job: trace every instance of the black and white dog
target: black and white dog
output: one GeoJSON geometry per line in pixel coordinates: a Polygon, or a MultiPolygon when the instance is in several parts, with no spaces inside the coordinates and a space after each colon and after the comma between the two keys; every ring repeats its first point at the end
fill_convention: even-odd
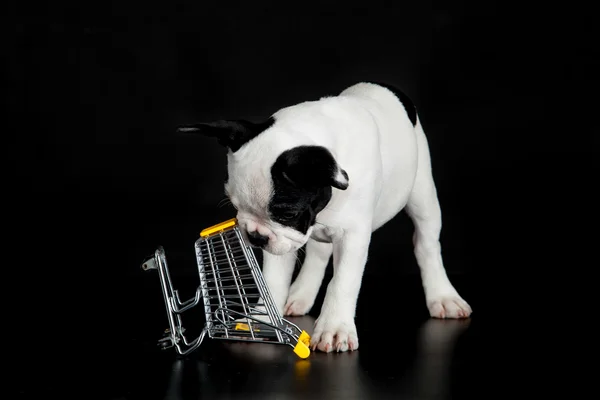
{"type": "Polygon", "coordinates": [[[237,211],[238,222],[250,244],[263,250],[263,273],[278,308],[283,315],[304,315],[311,309],[320,288],[329,259],[333,255],[334,274],[327,288],[326,296],[312,334],[311,347],[325,352],[355,350],[359,346],[354,316],[372,233],[404,209],[414,223],[414,253],[420,269],[428,310],[433,318],[465,318],[471,316],[471,308],[461,297],[448,279],[442,260],[439,238],[441,227],[441,212],[432,175],[428,143],[414,105],[406,95],[391,86],[371,83],[358,83],[333,96],[305,102],[279,110],[263,123],[253,123],[243,120],[202,123],[179,127],[179,131],[197,133],[218,138],[219,143],[228,148],[228,177],[224,190],[237,211]],[[296,252],[306,244],[305,259],[296,281],[291,282],[296,260],[296,252]]]}

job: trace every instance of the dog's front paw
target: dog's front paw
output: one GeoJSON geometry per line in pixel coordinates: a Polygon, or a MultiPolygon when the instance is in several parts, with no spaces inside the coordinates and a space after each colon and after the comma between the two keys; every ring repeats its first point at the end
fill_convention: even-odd
{"type": "Polygon", "coordinates": [[[324,352],[330,352],[335,351],[339,352],[352,351],[358,349],[358,338],[355,324],[353,319],[347,319],[332,317],[320,316],[316,322],[314,330],[311,339],[311,347],[313,351],[317,349],[324,352]]]}
{"type": "Polygon", "coordinates": [[[302,316],[308,313],[312,307],[314,303],[316,296],[311,293],[310,294],[308,290],[304,290],[301,288],[296,287],[292,285],[286,304],[284,308],[284,316],[302,316]]]}
{"type": "Polygon", "coordinates": [[[307,314],[312,306],[306,299],[302,298],[289,298],[285,306],[284,311],[284,316],[302,316],[307,314]]]}
{"type": "Polygon", "coordinates": [[[431,317],[436,318],[467,318],[472,314],[472,310],[468,303],[460,297],[456,295],[454,296],[441,296],[431,299],[427,303],[428,309],[431,317]]]}

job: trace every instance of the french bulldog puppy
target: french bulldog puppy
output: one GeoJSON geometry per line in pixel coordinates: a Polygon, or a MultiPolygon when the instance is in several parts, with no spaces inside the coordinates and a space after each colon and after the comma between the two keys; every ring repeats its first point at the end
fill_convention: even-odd
{"type": "Polygon", "coordinates": [[[334,274],[326,290],[326,295],[311,338],[311,348],[326,352],[356,350],[359,344],[355,322],[355,311],[372,233],[404,209],[416,228],[413,237],[414,253],[419,266],[428,310],[431,316],[437,318],[468,318],[473,311],[449,281],[443,263],[439,238],[441,227],[441,211],[432,174],[428,142],[414,105],[403,92],[387,84],[360,82],[335,95],[282,108],[264,121],[224,120],[180,126],[178,131],[216,137],[220,144],[228,148],[225,193],[237,211],[237,219],[247,241],[263,251],[263,274],[281,315],[303,316],[311,309],[320,288],[329,259],[333,256],[334,274]],[[305,246],[305,260],[295,282],[291,282],[298,250],[305,246]]]}

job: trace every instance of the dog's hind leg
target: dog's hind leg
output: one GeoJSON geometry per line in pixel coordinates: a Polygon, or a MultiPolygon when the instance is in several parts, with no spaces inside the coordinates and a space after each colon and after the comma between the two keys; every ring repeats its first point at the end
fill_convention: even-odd
{"type": "Polygon", "coordinates": [[[442,225],[441,210],[431,169],[430,155],[427,140],[419,122],[416,128],[419,156],[417,175],[414,186],[405,209],[415,227],[413,238],[414,252],[420,271],[428,309],[431,316],[438,318],[464,318],[469,317],[472,311],[470,306],[462,299],[448,279],[441,255],[441,247],[439,239],[442,225]]]}
{"type": "Polygon", "coordinates": [[[293,284],[291,285],[288,298],[284,310],[284,315],[295,316],[299,316],[304,315],[309,312],[313,305],[323,280],[325,272],[333,251],[333,247],[331,243],[324,243],[309,239],[306,246],[306,256],[300,271],[293,284]]]}

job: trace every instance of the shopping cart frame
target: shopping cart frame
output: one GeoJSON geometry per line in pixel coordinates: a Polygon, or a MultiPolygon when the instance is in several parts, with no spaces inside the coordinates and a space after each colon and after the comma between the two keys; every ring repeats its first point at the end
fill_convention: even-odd
{"type": "Polygon", "coordinates": [[[202,343],[206,335],[213,339],[263,343],[281,344],[291,346],[299,358],[307,358],[310,354],[310,334],[282,317],[274,302],[252,248],[246,244],[235,217],[202,230],[195,244],[196,257],[200,284],[192,298],[182,301],[173,284],[167,262],[165,250],[161,245],[155,250],[154,255],[142,264],[142,269],[146,271],[157,269],[162,290],[169,327],[158,344],[163,349],[175,348],[180,355],[186,355],[197,349],[202,343]],[[202,300],[204,307],[205,324],[198,337],[190,340],[186,336],[182,321],[182,314],[199,305],[202,300]],[[249,293],[250,288],[259,292],[249,293]]]}

